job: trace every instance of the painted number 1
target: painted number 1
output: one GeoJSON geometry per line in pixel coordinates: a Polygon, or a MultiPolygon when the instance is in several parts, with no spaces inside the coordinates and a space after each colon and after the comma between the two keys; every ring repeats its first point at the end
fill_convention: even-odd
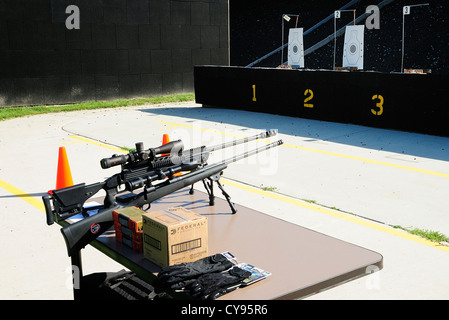
{"type": "Polygon", "coordinates": [[[253,102],[257,101],[256,96],[256,86],[254,83],[252,86],[253,92],[253,96],[252,101],[255,101],[253,102]]]}
{"type": "Polygon", "coordinates": [[[304,93],[305,98],[304,101],[304,107],[311,108],[315,107],[314,106],[312,103],[308,103],[309,101],[313,99],[314,95],[312,90],[311,89],[307,89],[304,93]]]}
{"type": "Polygon", "coordinates": [[[382,95],[374,95],[372,98],[372,100],[378,100],[377,104],[376,102],[376,107],[380,109],[379,110],[371,109],[371,113],[377,116],[379,116],[383,114],[384,107],[383,109],[383,107],[384,99],[382,95]]]}

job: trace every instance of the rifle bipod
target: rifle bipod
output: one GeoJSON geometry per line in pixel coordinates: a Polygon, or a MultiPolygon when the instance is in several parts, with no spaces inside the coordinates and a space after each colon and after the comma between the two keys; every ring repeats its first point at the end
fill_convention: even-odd
{"type": "MultiPolygon", "coordinates": [[[[231,197],[229,195],[224,189],[223,185],[221,184],[219,180],[221,176],[221,174],[216,174],[202,180],[204,187],[206,190],[208,194],[209,198],[209,204],[210,206],[214,206],[215,202],[214,187],[213,183],[215,182],[219,188],[222,192],[222,193],[229,205],[233,214],[235,214],[237,211],[234,205],[231,201],[231,197]]],[[[192,184],[189,193],[191,196],[194,192],[194,184],[192,184]]]]}

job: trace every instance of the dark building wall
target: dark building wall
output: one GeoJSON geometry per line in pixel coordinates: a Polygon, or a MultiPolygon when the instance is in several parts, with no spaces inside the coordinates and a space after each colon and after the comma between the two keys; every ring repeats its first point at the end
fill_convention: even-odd
{"type": "MultiPolygon", "coordinates": [[[[411,14],[405,17],[405,34],[404,67],[408,69],[431,69],[432,73],[449,74],[449,26],[447,18],[449,14],[449,2],[444,0],[420,1],[396,0],[381,9],[379,17],[380,29],[365,29],[364,38],[364,69],[385,72],[401,72],[402,18],[403,6],[407,5],[429,3],[429,6],[412,8],[411,14]]],[[[282,13],[299,14],[298,26],[303,27],[305,32],[330,15],[337,9],[350,2],[350,0],[322,0],[306,1],[284,0],[230,0],[230,14],[231,66],[245,66],[280,47],[282,43],[282,13]]],[[[334,42],[332,41],[319,49],[305,56],[305,67],[311,69],[333,69],[334,42]]],[[[304,36],[304,50],[308,49],[334,32],[334,20],[330,20],[304,36]]],[[[360,0],[350,9],[356,9],[356,16],[361,16],[369,5],[378,5],[382,0],[360,0]]],[[[281,51],[258,63],[254,67],[277,67],[281,62],[281,51]]],[[[344,35],[337,39],[336,52],[336,66],[342,66],[344,35]]],[[[351,12],[345,12],[337,22],[337,27],[342,27],[346,24],[352,22],[353,16],[351,12]]],[[[284,43],[288,42],[288,29],[294,27],[296,19],[292,19],[289,23],[285,22],[285,34],[284,43]]],[[[287,60],[287,50],[284,50],[283,62],[287,60]]],[[[364,20],[357,24],[366,24],[364,20]]]]}
{"type": "Polygon", "coordinates": [[[347,123],[380,128],[415,132],[449,137],[449,110],[446,106],[447,87],[449,74],[410,74],[354,71],[354,72],[323,70],[306,70],[263,68],[252,68],[220,66],[196,66],[195,71],[195,101],[207,107],[216,107],[266,113],[334,122],[347,123]]]}
{"type": "Polygon", "coordinates": [[[193,66],[204,64],[229,65],[228,0],[18,0],[0,0],[0,106],[58,104],[95,100],[138,97],[185,92],[193,92],[193,66]],[[66,22],[73,12],[66,13],[66,8],[71,5],[79,7],[80,29],[67,29],[66,22]]]}

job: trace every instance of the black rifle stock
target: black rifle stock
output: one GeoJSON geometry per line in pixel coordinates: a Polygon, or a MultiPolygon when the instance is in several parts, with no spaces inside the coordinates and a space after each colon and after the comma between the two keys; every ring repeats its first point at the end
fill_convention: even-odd
{"type": "Polygon", "coordinates": [[[230,198],[218,181],[223,171],[231,163],[277,146],[282,144],[281,140],[269,144],[211,165],[206,164],[210,152],[216,150],[262,138],[270,137],[276,134],[274,129],[257,135],[208,148],[202,147],[183,151],[182,141],[178,141],[153,149],[143,150],[143,145],[136,144],[136,151],[123,156],[116,155],[101,160],[101,167],[106,168],[117,165],[122,165],[122,171],[101,182],[89,185],[81,184],[53,191],[52,195],[42,196],[47,216],[47,224],[52,225],[55,219],[59,222],[77,214],[82,214],[85,218],[74,223],[64,226],[61,230],[66,243],[69,256],[80,250],[107,230],[113,225],[112,211],[124,207],[135,206],[141,208],[146,205],[150,205],[154,201],[188,186],[192,186],[191,193],[195,182],[203,181],[210,198],[210,205],[213,205],[213,194],[212,181],[217,182],[232,209],[232,213],[236,212],[230,198]],[[106,196],[102,205],[85,208],[84,203],[102,189],[106,191],[106,196]],[[117,196],[119,185],[124,185],[128,193],[122,197],[117,196]],[[177,172],[189,172],[179,176],[174,176],[177,172]],[[133,190],[143,190],[139,193],[134,195],[133,190]],[[170,152],[169,156],[156,156],[170,152]],[[92,215],[87,214],[94,210],[98,212],[92,215]],[[206,179],[210,180],[209,184],[204,183],[206,179]],[[156,180],[160,183],[153,184],[156,180]]]}
{"type": "Polygon", "coordinates": [[[203,168],[187,174],[181,177],[175,178],[159,185],[151,187],[151,190],[146,190],[139,194],[132,200],[123,205],[119,204],[107,209],[103,209],[91,216],[72,224],[66,226],[60,229],[66,242],[69,257],[75,252],[83,248],[92,241],[113,225],[112,211],[125,206],[132,206],[141,207],[176,191],[193,184],[215,174],[218,174],[226,168],[228,164],[221,164],[203,168]]]}

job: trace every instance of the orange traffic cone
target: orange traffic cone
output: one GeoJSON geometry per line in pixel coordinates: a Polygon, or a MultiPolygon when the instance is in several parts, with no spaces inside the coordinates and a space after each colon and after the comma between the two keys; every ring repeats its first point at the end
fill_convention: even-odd
{"type": "MultiPolygon", "coordinates": [[[[55,190],[60,189],[71,186],[73,185],[73,181],[72,179],[71,172],[65,147],[60,147],[59,149],[58,164],[57,171],[56,186],[55,190]]],[[[52,194],[52,190],[51,190],[47,192],[51,194],[52,194]]]]}
{"type": "MultiPolygon", "coordinates": [[[[167,134],[163,134],[162,145],[164,145],[170,142],[169,135],[167,134]]],[[[161,156],[166,156],[170,154],[168,154],[161,154],[161,156]]]]}
{"type": "Polygon", "coordinates": [[[167,134],[163,134],[163,139],[162,143],[163,145],[168,143],[170,142],[169,135],[167,134]]]}
{"type": "MultiPolygon", "coordinates": [[[[163,134],[163,139],[162,144],[164,145],[170,142],[169,135],[167,134],[163,134]]],[[[179,173],[175,173],[174,176],[180,176],[184,174],[181,172],[177,172],[179,173]]],[[[170,154],[163,154],[160,156],[165,156],[170,154]]]]}

